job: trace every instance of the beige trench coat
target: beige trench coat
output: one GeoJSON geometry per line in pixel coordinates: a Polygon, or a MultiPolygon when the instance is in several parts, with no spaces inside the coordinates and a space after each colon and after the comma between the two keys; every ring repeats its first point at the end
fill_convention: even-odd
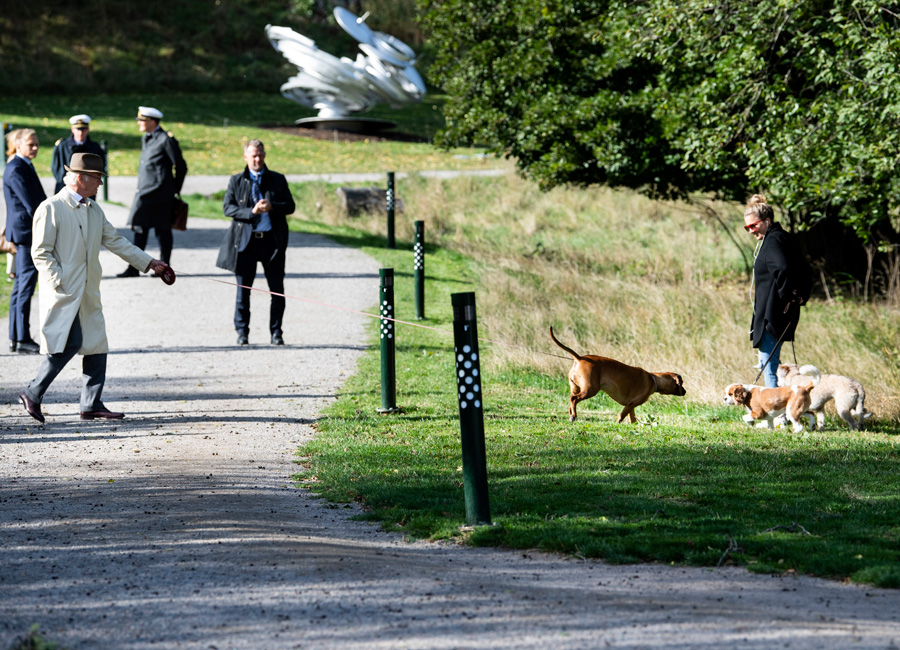
{"type": "Polygon", "coordinates": [[[99,288],[102,272],[99,255],[101,245],[138,269],[147,270],[153,258],[118,234],[97,203],[87,198],[87,204],[79,204],[67,189],[63,188],[59,193],[41,203],[36,210],[33,223],[32,257],[39,274],[39,295],[41,330],[40,341],[42,354],[60,353],[64,350],[74,318],[78,315],[83,333],[83,343],[79,353],[85,355],[108,353],[108,347],[99,288]]]}

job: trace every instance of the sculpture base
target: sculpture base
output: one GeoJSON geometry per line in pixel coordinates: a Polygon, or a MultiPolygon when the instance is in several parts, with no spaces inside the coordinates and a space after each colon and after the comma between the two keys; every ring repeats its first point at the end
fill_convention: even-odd
{"type": "Polygon", "coordinates": [[[356,133],[374,133],[395,127],[396,123],[388,120],[350,116],[346,117],[314,117],[298,119],[295,123],[299,128],[322,130],[335,130],[356,133]]]}

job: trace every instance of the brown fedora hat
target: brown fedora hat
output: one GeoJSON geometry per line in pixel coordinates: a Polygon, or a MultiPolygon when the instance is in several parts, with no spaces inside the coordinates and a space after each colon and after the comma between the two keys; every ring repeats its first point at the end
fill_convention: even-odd
{"type": "Polygon", "coordinates": [[[97,154],[87,153],[76,153],[72,155],[69,165],[64,165],[65,169],[70,172],[105,176],[109,175],[104,171],[104,165],[103,158],[97,154]]]}

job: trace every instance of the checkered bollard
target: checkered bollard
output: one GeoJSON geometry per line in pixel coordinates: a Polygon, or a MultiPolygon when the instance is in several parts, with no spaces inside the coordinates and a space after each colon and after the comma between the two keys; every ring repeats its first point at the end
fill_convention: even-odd
{"type": "Polygon", "coordinates": [[[395,249],[395,185],[394,172],[387,172],[387,179],[386,203],[387,213],[387,247],[391,249],[395,249]]]}
{"type": "Polygon", "coordinates": [[[425,299],[424,285],[425,283],[425,261],[424,238],[424,221],[415,221],[414,268],[415,306],[416,318],[419,320],[425,320],[425,314],[424,309],[425,299]]]}
{"type": "MultiPolygon", "coordinates": [[[[3,122],[2,124],[3,146],[6,147],[6,137],[8,133],[12,131],[14,127],[12,123],[3,122]]],[[[0,160],[0,170],[4,170],[6,162],[6,158],[2,157],[0,160]]]]}
{"type": "Polygon", "coordinates": [[[455,345],[458,405],[460,420],[464,488],[467,524],[471,526],[491,525],[488,490],[482,397],[483,387],[479,357],[476,314],[474,293],[460,293],[451,295],[454,318],[453,324],[455,345]]]}
{"type": "Polygon", "coordinates": [[[395,352],[395,323],[385,318],[395,318],[394,309],[394,273],[392,268],[383,268],[379,270],[380,280],[380,307],[381,325],[380,329],[381,349],[381,407],[376,411],[380,413],[395,413],[400,410],[396,405],[395,352]]]}

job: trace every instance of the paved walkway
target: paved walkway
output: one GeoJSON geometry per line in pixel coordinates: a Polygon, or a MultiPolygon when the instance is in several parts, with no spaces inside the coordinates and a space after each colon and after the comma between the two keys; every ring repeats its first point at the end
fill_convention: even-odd
{"type": "MultiPolygon", "coordinates": [[[[350,518],[356,508],[330,505],[293,486],[295,450],[313,435],[315,420],[353,370],[367,340],[365,318],[292,301],[287,306],[284,349],[265,344],[266,296],[254,293],[251,347],[238,348],[231,324],[233,288],[200,278],[182,277],[170,288],[155,278],[117,279],[125,263],[103,252],[103,299],[111,348],[105,402],[129,416],[116,423],[79,421],[77,399],[80,372],[77,361],[70,364],[47,394],[45,427],[27,417],[15,397],[37,369],[38,357],[0,354],[0,648],[7,648],[36,622],[47,637],[75,650],[215,649],[550,648],[900,648],[900,593],[800,577],[754,576],[741,569],[698,569],[657,566],[612,566],[539,554],[408,542],[350,518]]],[[[377,262],[316,236],[293,237],[285,292],[355,309],[370,309],[377,300],[377,262]]],[[[190,230],[176,235],[173,265],[182,271],[230,279],[213,265],[226,222],[191,219],[190,230]]],[[[121,228],[128,210],[107,204],[108,217],[121,228]]]]}

